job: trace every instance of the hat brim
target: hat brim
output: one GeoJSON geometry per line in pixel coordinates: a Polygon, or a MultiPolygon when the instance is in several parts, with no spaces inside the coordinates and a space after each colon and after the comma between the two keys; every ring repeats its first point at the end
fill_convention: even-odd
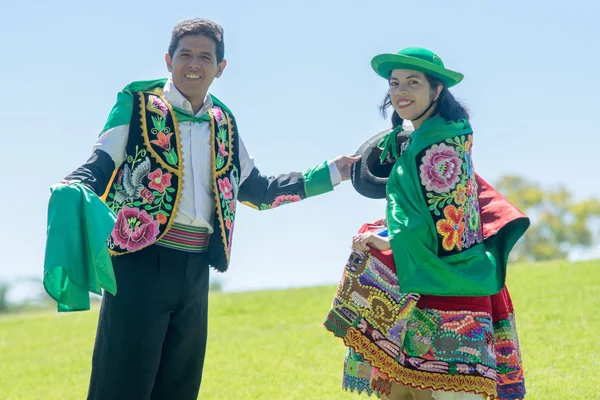
{"type": "Polygon", "coordinates": [[[365,197],[375,199],[382,199],[386,198],[386,187],[389,176],[393,167],[393,163],[381,163],[379,158],[382,152],[377,146],[381,138],[387,134],[390,130],[385,130],[368,139],[357,151],[354,155],[361,156],[360,160],[352,166],[351,175],[351,182],[357,192],[365,197]]]}
{"type": "Polygon", "coordinates": [[[372,59],[371,63],[372,67],[377,74],[386,79],[389,79],[390,73],[395,69],[403,69],[416,70],[430,75],[440,80],[448,87],[454,86],[463,80],[464,75],[462,74],[414,57],[396,54],[380,54],[372,59]]]}

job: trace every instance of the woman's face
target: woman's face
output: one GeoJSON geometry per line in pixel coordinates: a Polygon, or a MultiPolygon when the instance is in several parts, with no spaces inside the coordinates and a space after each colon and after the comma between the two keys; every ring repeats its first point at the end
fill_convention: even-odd
{"type": "MultiPolygon", "coordinates": [[[[402,119],[412,121],[419,116],[430,106],[431,102],[437,99],[441,90],[440,86],[434,91],[423,73],[418,71],[402,69],[397,69],[392,71],[389,81],[390,89],[390,97],[393,107],[402,119]]],[[[420,120],[426,119],[429,115],[423,115],[420,120]]],[[[430,110],[427,114],[434,111],[430,110]]]]}

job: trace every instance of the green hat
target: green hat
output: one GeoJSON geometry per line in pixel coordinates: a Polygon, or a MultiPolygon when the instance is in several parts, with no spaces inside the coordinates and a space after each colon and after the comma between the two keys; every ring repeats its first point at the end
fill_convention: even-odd
{"type": "Polygon", "coordinates": [[[372,59],[371,64],[376,73],[382,77],[388,80],[392,70],[397,69],[406,69],[419,71],[432,76],[441,80],[447,87],[451,87],[459,83],[464,78],[463,74],[450,70],[445,68],[442,60],[434,53],[429,50],[422,48],[413,47],[404,49],[395,54],[381,54],[376,56],[372,59]]]}

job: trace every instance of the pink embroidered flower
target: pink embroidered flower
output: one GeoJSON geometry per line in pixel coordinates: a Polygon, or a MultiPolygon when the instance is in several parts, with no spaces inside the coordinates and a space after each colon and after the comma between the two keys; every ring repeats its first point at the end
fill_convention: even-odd
{"type": "Polygon", "coordinates": [[[159,98],[156,96],[151,95],[148,99],[147,108],[148,110],[156,113],[160,115],[164,118],[167,116],[168,112],[168,108],[164,102],[159,98]]]}
{"type": "Polygon", "coordinates": [[[151,191],[144,187],[141,191],[140,194],[141,197],[146,200],[147,203],[151,205],[155,198],[155,197],[151,191]]]}
{"type": "Polygon", "coordinates": [[[212,112],[218,125],[224,125],[226,122],[225,116],[224,115],[220,108],[214,107],[213,109],[212,107],[212,112]]]}
{"type": "Polygon", "coordinates": [[[147,185],[151,189],[156,190],[160,193],[163,193],[165,189],[171,186],[171,173],[165,173],[164,175],[161,169],[157,168],[156,170],[148,174],[148,178],[151,182],[147,185]]]}
{"type": "Polygon", "coordinates": [[[229,204],[229,209],[231,214],[235,213],[236,206],[236,202],[235,201],[231,201],[229,204]]]}
{"type": "Polygon", "coordinates": [[[297,202],[301,200],[301,197],[298,195],[282,195],[277,197],[276,197],[274,201],[271,205],[271,208],[275,208],[281,205],[289,204],[290,203],[297,202]]]}
{"type": "Polygon", "coordinates": [[[460,179],[460,174],[462,165],[462,161],[457,150],[443,143],[431,146],[426,152],[423,158],[420,168],[420,177],[422,185],[429,191],[433,191],[436,193],[446,193],[453,189],[460,179]]]}
{"type": "Polygon", "coordinates": [[[460,251],[462,248],[462,239],[465,228],[464,217],[464,211],[463,207],[456,208],[454,205],[449,205],[444,210],[444,215],[446,219],[440,220],[436,223],[436,227],[439,234],[443,237],[442,244],[443,248],[447,251],[452,251],[455,247],[460,251]]]}
{"type": "Polygon", "coordinates": [[[225,155],[226,157],[229,153],[226,151],[225,144],[225,143],[218,139],[217,138],[218,148],[219,154],[224,157],[225,155]]]}
{"type": "Polygon", "coordinates": [[[158,235],[159,231],[158,227],[159,223],[150,216],[146,211],[128,207],[124,207],[118,214],[115,226],[111,234],[114,244],[128,251],[133,251],[138,250],[154,242],[158,235]]]}
{"type": "Polygon", "coordinates": [[[165,135],[163,132],[159,132],[158,135],[158,139],[152,140],[151,139],[151,143],[152,143],[163,148],[168,151],[171,149],[171,144],[170,139],[173,134],[172,132],[165,135]]]}
{"type": "Polygon", "coordinates": [[[226,200],[229,200],[233,198],[232,186],[230,181],[228,177],[226,177],[222,179],[218,179],[218,184],[220,192],[221,192],[226,200]]]}

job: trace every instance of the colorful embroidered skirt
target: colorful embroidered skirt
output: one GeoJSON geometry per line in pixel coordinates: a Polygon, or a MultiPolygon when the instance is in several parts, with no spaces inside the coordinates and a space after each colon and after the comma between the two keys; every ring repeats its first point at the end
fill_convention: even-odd
{"type": "MultiPolygon", "coordinates": [[[[400,293],[392,253],[372,250],[368,254],[352,253],[346,266],[330,311],[324,323],[326,329],[343,340],[348,347],[344,370],[343,385],[345,390],[364,392],[388,399],[393,382],[417,388],[449,391],[478,393],[493,399],[511,400],[522,399],[525,394],[523,367],[511,299],[506,287],[497,295],[482,297],[447,297],[400,293]]],[[[369,228],[366,224],[360,232],[369,228]]]]}

